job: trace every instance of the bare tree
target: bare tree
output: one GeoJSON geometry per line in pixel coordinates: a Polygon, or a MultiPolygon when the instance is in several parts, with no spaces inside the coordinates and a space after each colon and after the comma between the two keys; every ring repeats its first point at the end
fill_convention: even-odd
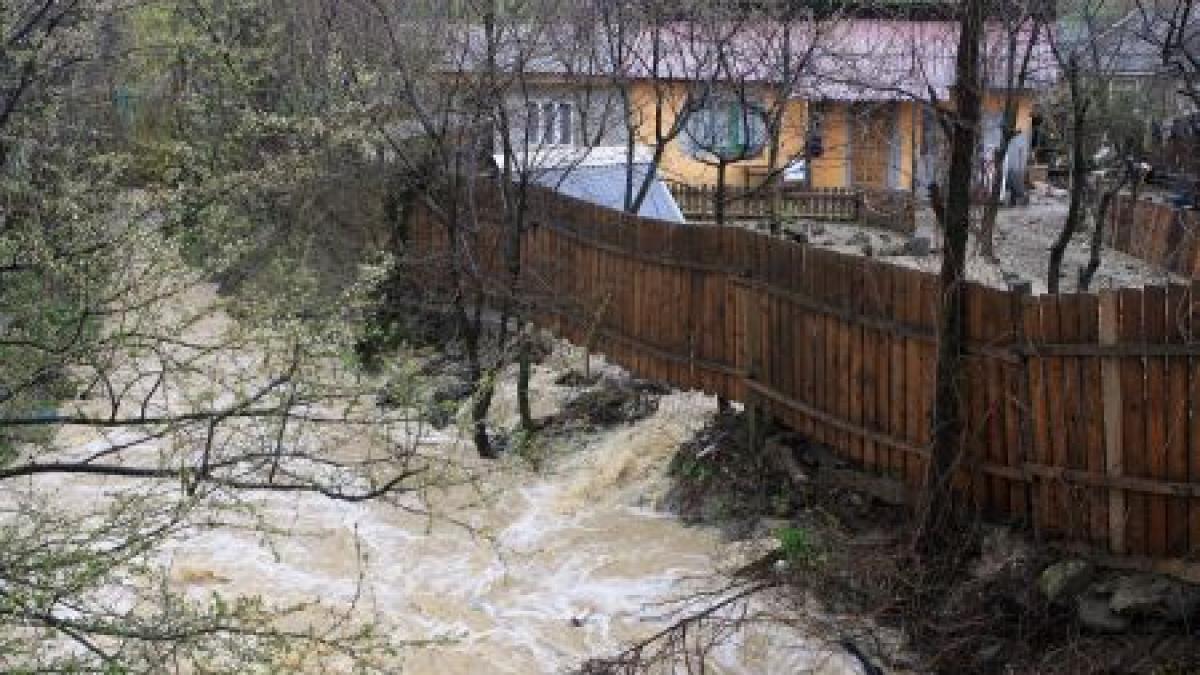
{"type": "Polygon", "coordinates": [[[641,2],[623,3],[597,2],[593,4],[607,79],[621,102],[626,158],[625,212],[638,214],[649,195],[669,147],[681,139],[701,95],[695,83],[707,81],[713,64],[696,59],[698,42],[694,42],[696,23],[721,11],[722,4],[689,0],[684,3],[648,0],[641,2]],[[645,170],[640,169],[639,147],[648,147],[650,152],[645,170]]]}
{"type": "MultiPolygon", "coordinates": [[[[1106,207],[1113,197],[1097,194],[1095,171],[1108,168],[1117,175],[1108,192],[1114,195],[1132,178],[1135,162],[1132,156],[1140,147],[1140,133],[1130,130],[1130,102],[1113,95],[1111,86],[1113,75],[1128,51],[1133,35],[1124,28],[1114,8],[1104,0],[1084,0],[1063,10],[1072,12],[1080,27],[1076,32],[1055,31],[1051,35],[1051,48],[1065,81],[1064,102],[1066,135],[1069,140],[1070,181],[1068,211],[1062,229],[1050,249],[1047,282],[1048,292],[1057,293],[1061,286],[1062,265],[1068,245],[1084,224],[1089,207],[1098,201],[1106,207]]],[[[1097,213],[1090,263],[1081,271],[1080,285],[1086,289],[1099,265],[1104,222],[1100,218],[1097,213]]]]}
{"type": "Polygon", "coordinates": [[[1193,110],[1200,110],[1200,10],[1193,0],[1140,0],[1136,3],[1140,21],[1137,30],[1137,37],[1159,48],[1163,65],[1177,78],[1179,93],[1191,101],[1193,110]]]}
{"type": "Polygon", "coordinates": [[[978,141],[984,83],[981,71],[981,54],[985,8],[983,0],[962,0],[959,4],[959,38],[956,56],[953,112],[949,114],[950,134],[950,163],[942,222],[945,235],[939,284],[940,299],[932,433],[933,444],[925,487],[919,542],[924,550],[933,551],[958,535],[953,490],[953,476],[962,456],[964,446],[963,393],[966,302],[966,265],[967,243],[970,226],[971,187],[978,141]]]}
{"type": "MultiPolygon", "coordinates": [[[[1010,145],[1021,131],[1017,128],[1019,97],[1026,91],[1031,79],[1046,74],[1036,72],[1042,61],[1033,59],[1042,44],[1042,32],[1050,19],[1048,7],[1040,0],[1014,3],[1005,2],[992,13],[997,18],[1001,28],[1001,47],[999,55],[992,54],[991,63],[999,56],[1001,76],[998,80],[1004,93],[998,143],[992,150],[991,161],[994,171],[979,228],[978,245],[981,256],[995,261],[994,234],[1001,197],[1010,145]]],[[[995,80],[997,73],[988,73],[985,77],[995,80]]],[[[1009,186],[1014,191],[1021,186],[1009,186]]]]}
{"type": "Polygon", "coordinates": [[[830,34],[839,21],[843,20],[849,8],[839,3],[832,3],[814,9],[798,8],[795,3],[781,1],[764,3],[751,35],[751,58],[762,65],[767,94],[765,103],[767,164],[764,186],[768,193],[767,210],[770,230],[777,235],[780,230],[780,208],[786,167],[798,159],[804,159],[806,171],[812,172],[808,133],[814,112],[809,106],[802,120],[794,119],[795,97],[814,77],[819,60],[833,48],[829,43],[830,34]],[[785,147],[782,139],[790,137],[802,139],[799,147],[785,147]]]}

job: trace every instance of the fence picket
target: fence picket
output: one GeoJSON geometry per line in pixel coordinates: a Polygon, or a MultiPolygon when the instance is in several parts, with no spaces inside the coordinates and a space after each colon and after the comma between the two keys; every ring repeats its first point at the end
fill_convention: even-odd
{"type": "MultiPolygon", "coordinates": [[[[1151,357],[1146,359],[1146,394],[1145,407],[1146,429],[1146,477],[1165,481],[1167,464],[1166,399],[1166,357],[1151,357]]],[[[1165,315],[1166,289],[1159,286],[1145,288],[1143,292],[1143,331],[1144,341],[1149,344],[1163,344],[1166,334],[1166,319],[1165,315]]],[[[1165,554],[1167,547],[1167,499],[1160,495],[1151,495],[1147,501],[1148,553],[1159,557],[1165,554]]],[[[1155,235],[1161,241],[1161,229],[1155,235]]]]}
{"type": "MultiPolygon", "coordinates": [[[[1188,380],[1188,359],[1176,357],[1169,360],[1167,370],[1166,431],[1167,441],[1166,478],[1173,482],[1187,483],[1188,479],[1188,411],[1189,403],[1188,380]]],[[[1167,497],[1167,512],[1166,554],[1175,557],[1185,557],[1188,552],[1188,500],[1180,497],[1167,497]]],[[[1186,311],[1190,303],[1189,288],[1179,285],[1172,285],[1167,290],[1166,321],[1167,339],[1170,344],[1182,344],[1187,340],[1186,311]]]]}
{"type": "MultiPolygon", "coordinates": [[[[1141,478],[1146,477],[1146,430],[1144,405],[1145,383],[1145,369],[1142,357],[1127,356],[1121,359],[1121,398],[1123,406],[1124,464],[1125,475],[1141,478]]],[[[1147,496],[1130,490],[1126,496],[1125,544],[1130,554],[1145,555],[1148,549],[1147,524],[1147,496]]],[[[1119,344],[1135,344],[1143,341],[1142,324],[1142,291],[1133,289],[1122,289],[1118,293],[1120,299],[1119,344]]]]}

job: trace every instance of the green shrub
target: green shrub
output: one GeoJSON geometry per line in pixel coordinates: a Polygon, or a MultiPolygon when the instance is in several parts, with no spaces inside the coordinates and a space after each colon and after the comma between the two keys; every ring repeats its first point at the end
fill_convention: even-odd
{"type": "Polygon", "coordinates": [[[820,562],[820,555],[809,531],[793,526],[787,526],[779,529],[775,533],[780,545],[780,550],[785,560],[793,567],[810,567],[820,562]]]}

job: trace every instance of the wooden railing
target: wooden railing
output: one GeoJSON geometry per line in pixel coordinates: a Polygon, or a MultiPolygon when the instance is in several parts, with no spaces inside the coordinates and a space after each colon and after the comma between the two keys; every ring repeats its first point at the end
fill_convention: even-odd
{"type": "MultiPolygon", "coordinates": [[[[589,343],[638,376],[753,404],[865,471],[897,479],[911,496],[921,493],[929,453],[938,294],[936,275],[795,243],[746,228],[679,225],[638,218],[541,192],[531,203],[537,225],[524,234],[520,298],[537,323],[576,343],[589,343]]],[[[1200,330],[1200,286],[1166,286],[1082,294],[1034,296],[972,284],[968,286],[964,454],[956,486],[967,501],[994,518],[1028,523],[1040,535],[1118,555],[1125,561],[1200,579],[1200,330]]],[[[428,285],[449,267],[444,231],[428,210],[415,209],[410,258],[414,277],[428,285]]],[[[459,257],[484,262],[481,279],[500,295],[508,289],[486,223],[458,242],[459,257]]]]}
{"type": "MultiPolygon", "coordinates": [[[[813,220],[831,222],[854,222],[905,233],[911,232],[914,226],[914,210],[911,195],[905,192],[853,190],[842,188],[806,188],[785,187],[780,192],[776,216],[783,222],[794,220],[813,220]]],[[[723,200],[727,222],[764,221],[770,217],[770,193],[767,187],[750,188],[737,186],[726,186],[723,200]]],[[[695,223],[712,223],[715,219],[717,200],[717,187],[710,185],[693,185],[668,181],[668,185],[687,221],[695,223]]]]}
{"type": "MultiPolygon", "coordinates": [[[[799,218],[834,221],[854,221],[858,219],[862,197],[858,192],[842,189],[822,189],[800,190],[789,188],[782,192],[779,202],[779,217],[784,218],[799,218]]],[[[717,199],[717,187],[710,185],[694,185],[670,182],[668,186],[688,221],[713,222],[717,199]]],[[[726,216],[732,220],[761,220],[767,218],[769,211],[769,191],[765,188],[749,188],[737,186],[726,186],[724,198],[726,216]]]]}

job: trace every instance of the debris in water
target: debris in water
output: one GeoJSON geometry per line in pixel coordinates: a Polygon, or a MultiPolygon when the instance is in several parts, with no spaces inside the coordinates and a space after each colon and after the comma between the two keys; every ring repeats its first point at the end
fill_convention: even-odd
{"type": "Polygon", "coordinates": [[[568,401],[554,421],[565,427],[582,426],[586,428],[601,428],[638,421],[654,414],[658,408],[658,398],[669,391],[660,385],[639,380],[604,377],[593,387],[582,391],[568,401]]]}
{"type": "Polygon", "coordinates": [[[575,370],[568,370],[560,375],[554,380],[554,384],[559,386],[574,387],[589,387],[593,386],[599,381],[600,377],[598,373],[593,373],[586,375],[575,370]]]}

